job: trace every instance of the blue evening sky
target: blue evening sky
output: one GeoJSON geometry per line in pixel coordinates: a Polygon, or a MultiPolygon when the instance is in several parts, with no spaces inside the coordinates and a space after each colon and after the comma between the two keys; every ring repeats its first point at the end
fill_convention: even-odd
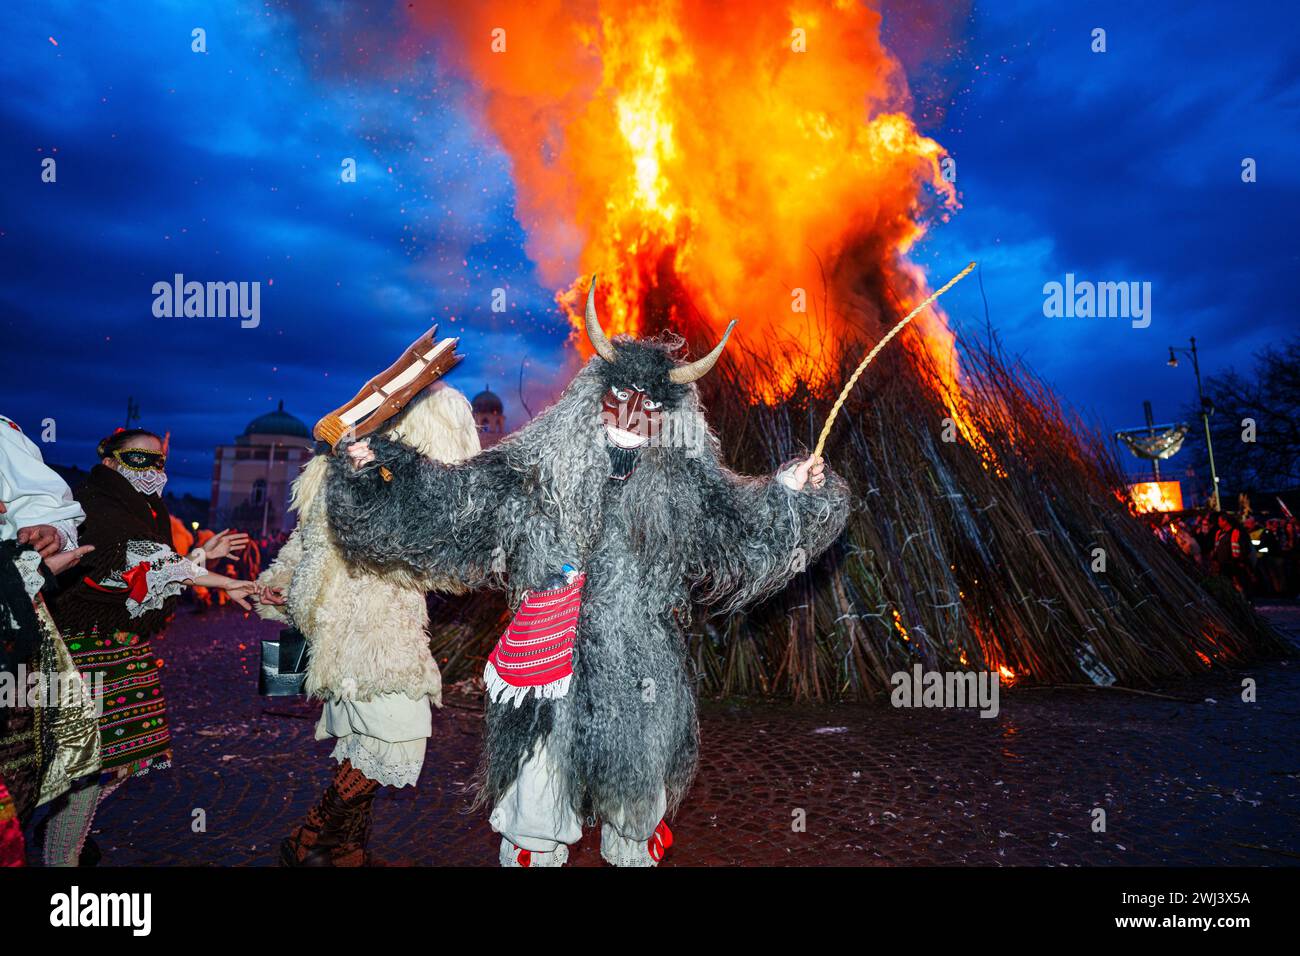
{"type": "MultiPolygon", "coordinates": [[[[129,395],[141,405],[144,426],[173,432],[172,486],[207,496],[212,449],[279,402],[308,422],[341,401],[435,318],[444,334],[461,334],[467,359],[450,380],[470,395],[489,382],[518,423],[520,363],[533,410],[573,368],[563,323],[525,254],[507,158],[466,114],[463,81],[440,73],[431,40],[410,30],[402,3],[228,2],[16,3],[0,12],[0,322],[6,371],[0,409],[35,435],[48,417],[59,429],[47,459],[88,467],[94,442],[121,422],[129,395]],[[151,286],[179,272],[194,280],[261,281],[261,325],[243,330],[236,319],[155,319],[151,286]],[[357,159],[358,182],[340,183],[342,158],[357,159]],[[192,28],[206,29],[207,54],[190,52],[192,28]],[[508,312],[490,311],[493,287],[507,289],[508,312]],[[57,161],[57,183],[41,182],[41,160],[57,161]]],[[[1248,364],[1253,351],[1293,332],[1300,113],[1300,37],[1283,3],[977,3],[973,5],[886,3],[886,39],[907,67],[924,128],[953,153],[963,207],[949,223],[937,225],[915,256],[938,282],[972,258],[980,259],[991,318],[1007,350],[1022,357],[1101,428],[1136,424],[1145,397],[1161,419],[1173,417],[1192,395],[1191,370],[1165,368],[1166,347],[1197,335],[1208,373],[1248,364]],[[1143,330],[1121,319],[1048,319],[1042,315],[1042,285],[1069,272],[1082,279],[1152,283],[1152,323],[1143,330]],[[951,41],[938,49],[916,29],[916,10],[950,18],[951,41]],[[1093,27],[1107,29],[1107,53],[1089,52],[1093,27]],[[1258,161],[1258,183],[1241,183],[1242,158],[1258,161]]],[[[975,281],[965,282],[945,300],[952,319],[968,332],[982,332],[985,310],[975,281]]]]}

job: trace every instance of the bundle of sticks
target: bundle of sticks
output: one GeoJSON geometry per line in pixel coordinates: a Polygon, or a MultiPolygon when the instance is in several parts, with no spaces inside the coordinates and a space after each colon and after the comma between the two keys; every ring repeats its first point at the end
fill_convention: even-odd
{"type": "MultiPolygon", "coordinates": [[[[1138,688],[1241,665],[1283,652],[1284,644],[1226,582],[1208,579],[1129,511],[1124,479],[1106,440],[1080,422],[1030,370],[1004,356],[994,342],[960,337],[961,378],[950,375],[951,354],[930,351],[921,335],[908,348],[875,350],[886,337],[846,341],[827,357],[823,378],[850,383],[865,350],[876,351],[876,371],[836,397],[810,381],[797,382],[778,403],[755,397],[789,370],[789,342],[739,341],[700,386],[727,463],[742,474],[769,474],[814,444],[825,422],[834,420],[836,440],[826,445],[827,462],[856,494],[844,537],[824,557],[763,605],[722,617],[696,612],[685,648],[702,692],[722,695],[768,695],[815,702],[889,694],[893,675],[918,663],[933,671],[995,671],[1005,685],[1077,684],[1138,688]]],[[[448,684],[476,676],[510,615],[503,596],[492,591],[436,599],[431,608],[433,649],[448,684]]],[[[853,327],[890,329],[883,295],[856,306],[853,327]]]]}

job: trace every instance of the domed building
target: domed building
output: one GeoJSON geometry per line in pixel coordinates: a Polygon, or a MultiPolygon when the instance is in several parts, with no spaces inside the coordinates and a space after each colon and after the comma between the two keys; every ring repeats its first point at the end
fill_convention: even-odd
{"type": "Polygon", "coordinates": [[[499,397],[485,385],[484,390],[474,396],[471,402],[473,417],[480,434],[480,442],[483,447],[487,447],[501,440],[506,435],[503,403],[499,397]]]}
{"type": "Polygon", "coordinates": [[[254,418],[232,444],[215,448],[210,510],[208,524],[213,530],[234,527],[259,537],[291,531],[296,523],[296,515],[288,510],[291,484],[313,453],[315,443],[306,424],[285,410],[281,401],[275,410],[254,418]]]}

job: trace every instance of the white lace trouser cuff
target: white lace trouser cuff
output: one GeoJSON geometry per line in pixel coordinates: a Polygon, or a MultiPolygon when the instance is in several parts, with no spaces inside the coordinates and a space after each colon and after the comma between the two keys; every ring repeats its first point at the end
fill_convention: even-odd
{"type": "Polygon", "coordinates": [[[601,856],[610,864],[617,867],[657,867],[659,862],[650,857],[647,839],[630,839],[621,835],[612,826],[606,825],[602,828],[601,856]]]}
{"type": "Polygon", "coordinates": [[[554,850],[548,851],[528,851],[516,846],[507,839],[502,838],[499,856],[500,866],[508,868],[523,868],[518,856],[522,852],[530,853],[529,868],[556,868],[564,866],[568,860],[569,853],[567,845],[558,844],[554,850]]]}
{"type": "Polygon", "coordinates": [[[423,765],[423,757],[426,741],[422,737],[418,742],[419,759],[414,759],[414,752],[399,745],[354,734],[339,738],[331,756],[340,764],[346,760],[366,777],[383,785],[398,788],[416,785],[423,765]],[[370,747],[377,747],[385,752],[379,753],[370,747]]]}

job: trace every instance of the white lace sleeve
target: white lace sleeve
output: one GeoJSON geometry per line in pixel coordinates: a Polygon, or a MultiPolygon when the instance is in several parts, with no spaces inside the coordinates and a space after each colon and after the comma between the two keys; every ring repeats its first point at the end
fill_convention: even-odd
{"type": "Polygon", "coordinates": [[[133,594],[125,602],[129,615],[134,618],[162,607],[165,600],[181,593],[188,582],[204,573],[203,569],[190,560],[177,554],[167,546],[152,541],[130,541],[127,548],[127,567],[122,575],[120,585],[132,588],[133,594]],[[137,597],[139,590],[136,581],[141,573],[144,577],[144,595],[137,597]]]}

